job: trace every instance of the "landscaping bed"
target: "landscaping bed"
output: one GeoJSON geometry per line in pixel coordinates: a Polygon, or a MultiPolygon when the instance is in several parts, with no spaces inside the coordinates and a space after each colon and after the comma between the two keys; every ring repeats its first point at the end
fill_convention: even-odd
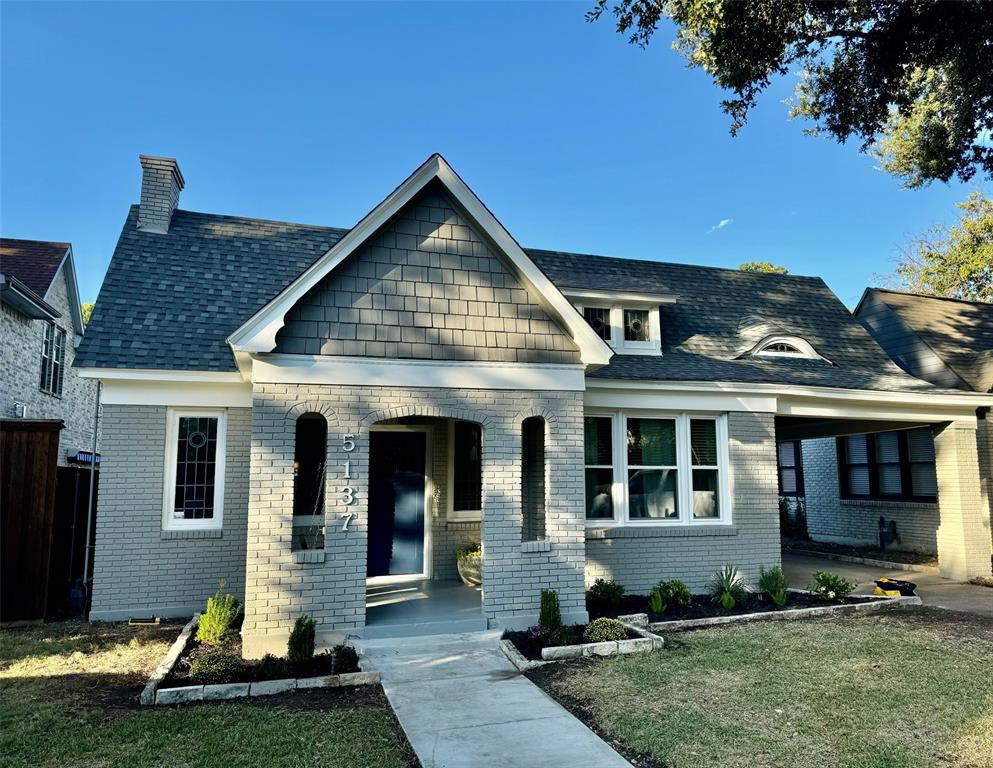
{"type": "Polygon", "coordinates": [[[783,541],[783,549],[788,552],[792,552],[815,555],[832,555],[885,562],[932,567],[938,567],[937,556],[930,554],[910,551],[856,546],[827,542],[818,542],[810,540],[791,539],[783,541]]]}
{"type": "MultiPolygon", "coordinates": [[[[566,628],[573,632],[576,639],[575,643],[550,644],[547,635],[538,634],[531,629],[519,631],[505,631],[501,639],[509,640],[528,661],[538,661],[543,660],[543,650],[550,648],[573,647],[584,644],[582,640],[584,631],[588,625],[579,624],[566,628]]],[[[629,627],[625,627],[626,633],[625,640],[639,640],[644,636],[629,627]]]]}

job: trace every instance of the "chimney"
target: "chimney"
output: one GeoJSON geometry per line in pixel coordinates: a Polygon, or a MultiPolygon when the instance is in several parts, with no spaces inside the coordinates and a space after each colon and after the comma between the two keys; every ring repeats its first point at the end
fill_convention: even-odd
{"type": "Polygon", "coordinates": [[[147,232],[164,233],[168,232],[173,213],[178,204],[180,191],[184,188],[185,182],[178,166],[177,161],[173,158],[144,155],[138,155],[143,170],[140,197],[138,228],[147,232]]]}

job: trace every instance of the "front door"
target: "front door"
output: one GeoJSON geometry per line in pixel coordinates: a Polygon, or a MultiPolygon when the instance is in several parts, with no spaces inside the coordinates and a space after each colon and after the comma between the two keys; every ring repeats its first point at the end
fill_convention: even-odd
{"type": "Polygon", "coordinates": [[[370,433],[369,520],[367,574],[373,576],[424,573],[425,462],[426,452],[426,433],[417,431],[374,431],[370,433]]]}

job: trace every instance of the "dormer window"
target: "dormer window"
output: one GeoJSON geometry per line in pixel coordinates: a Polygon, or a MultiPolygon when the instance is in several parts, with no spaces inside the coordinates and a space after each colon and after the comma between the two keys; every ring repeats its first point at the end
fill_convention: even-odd
{"type": "Polygon", "coordinates": [[[610,317],[611,311],[609,307],[594,307],[588,306],[583,308],[584,317],[588,323],[598,335],[602,339],[609,343],[611,339],[611,328],[610,317]]]}
{"type": "Polygon", "coordinates": [[[759,353],[771,353],[795,355],[799,355],[803,353],[795,346],[786,342],[777,342],[765,346],[759,353]]]}
{"type": "Polygon", "coordinates": [[[780,336],[765,339],[754,347],[750,353],[752,356],[820,360],[824,360],[809,343],[798,337],[790,337],[780,336]]]}
{"type": "Polygon", "coordinates": [[[676,303],[676,296],[670,294],[578,289],[567,288],[562,291],[571,300],[593,330],[618,354],[657,355],[661,354],[662,327],[660,305],[676,303]]]}
{"type": "Polygon", "coordinates": [[[624,342],[646,342],[650,341],[649,328],[650,330],[649,315],[650,310],[646,309],[623,309],[624,327],[624,342]]]}

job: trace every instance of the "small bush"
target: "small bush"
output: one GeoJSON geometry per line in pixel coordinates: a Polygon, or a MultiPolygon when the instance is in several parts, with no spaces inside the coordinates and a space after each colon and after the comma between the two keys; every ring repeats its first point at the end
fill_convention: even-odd
{"type": "Polygon", "coordinates": [[[589,642],[602,642],[623,640],[627,638],[627,630],[623,623],[616,619],[602,617],[596,619],[587,626],[583,634],[585,640],[589,642]]]}
{"type": "Polygon", "coordinates": [[[457,560],[461,561],[474,559],[481,557],[481,543],[470,543],[457,551],[457,560]]]}
{"type": "Polygon", "coordinates": [[[801,539],[809,539],[809,534],[807,524],[806,506],[804,498],[798,497],[796,503],[794,537],[801,539]]]}
{"type": "Polygon", "coordinates": [[[831,602],[840,602],[846,599],[855,588],[855,584],[834,573],[826,571],[819,571],[814,574],[812,583],[810,587],[810,591],[824,600],[831,602]]]}
{"type": "Polygon", "coordinates": [[[760,576],[758,584],[761,591],[766,594],[775,605],[781,607],[786,603],[789,585],[788,581],[779,565],[768,570],[760,566],[760,576]]]}
{"type": "Polygon", "coordinates": [[[563,626],[555,630],[548,635],[547,642],[548,646],[556,647],[577,644],[578,640],[577,634],[573,628],[563,626]]]}
{"type": "Polygon", "coordinates": [[[692,600],[692,595],[688,587],[681,580],[670,580],[660,582],[657,587],[665,604],[675,606],[686,606],[691,604],[692,600]]]}
{"type": "Polygon", "coordinates": [[[191,683],[196,684],[212,684],[234,682],[245,676],[246,664],[238,655],[230,651],[219,648],[208,648],[191,662],[188,676],[191,683]]]}
{"type": "Polygon", "coordinates": [[[343,644],[334,647],[333,652],[333,674],[340,674],[350,673],[359,671],[359,657],[357,652],[353,647],[343,644]]]}
{"type": "Polygon", "coordinates": [[[539,626],[547,633],[551,633],[558,629],[562,626],[560,607],[557,594],[554,590],[546,589],[542,589],[539,619],[539,626]]]}
{"type": "Polygon", "coordinates": [[[793,531],[793,522],[790,515],[790,503],[788,498],[779,497],[779,514],[781,535],[785,537],[792,537],[793,531]]]}
{"type": "Polygon", "coordinates": [[[746,598],[747,592],[743,579],[735,565],[728,563],[711,578],[709,592],[713,602],[721,605],[724,609],[729,611],[746,598]]]}
{"type": "Polygon", "coordinates": [[[315,647],[315,621],[304,614],[296,620],[288,641],[288,659],[291,664],[302,665],[307,663],[313,658],[315,647]]]}
{"type": "Polygon", "coordinates": [[[232,595],[223,592],[224,582],[221,581],[216,594],[207,600],[207,609],[200,619],[196,637],[199,642],[208,645],[217,645],[228,635],[235,631],[237,623],[242,613],[241,603],[232,595]]]}
{"type": "Polygon", "coordinates": [[[612,580],[597,579],[587,593],[588,607],[596,611],[615,609],[620,607],[625,589],[623,586],[612,580]]]}
{"type": "Polygon", "coordinates": [[[258,680],[268,680],[285,678],[289,676],[289,665],[287,660],[270,654],[266,654],[257,663],[255,667],[255,674],[258,680]]]}
{"type": "Polygon", "coordinates": [[[661,614],[666,610],[667,606],[663,598],[658,585],[652,589],[649,601],[649,609],[652,614],[661,614]]]}

